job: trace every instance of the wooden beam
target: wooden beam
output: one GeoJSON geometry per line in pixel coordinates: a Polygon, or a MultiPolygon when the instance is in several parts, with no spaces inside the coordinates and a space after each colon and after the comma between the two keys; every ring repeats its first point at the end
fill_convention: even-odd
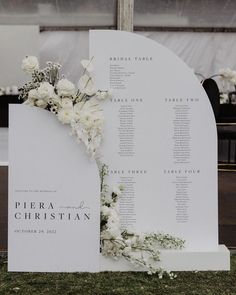
{"type": "Polygon", "coordinates": [[[124,31],[128,31],[132,32],[133,30],[133,18],[134,4],[134,0],[118,0],[117,19],[117,29],[120,30],[124,31]]]}
{"type": "MultiPolygon", "coordinates": [[[[214,33],[236,33],[236,27],[166,27],[168,26],[163,27],[159,26],[134,26],[134,31],[153,32],[196,32],[203,33],[207,32],[214,33]]],[[[94,26],[40,26],[40,32],[49,31],[87,31],[91,29],[115,30],[117,27],[112,25],[110,26],[104,26],[96,25],[98,26],[92,25],[94,26]]]]}
{"type": "Polygon", "coordinates": [[[235,33],[236,31],[236,27],[182,27],[158,26],[134,26],[134,31],[154,32],[196,32],[203,33],[207,32],[214,33],[235,33]]]}
{"type": "Polygon", "coordinates": [[[115,31],[116,27],[114,26],[101,26],[97,25],[99,26],[40,26],[40,32],[53,31],[87,31],[96,29],[99,30],[105,30],[114,29],[115,31]]]}

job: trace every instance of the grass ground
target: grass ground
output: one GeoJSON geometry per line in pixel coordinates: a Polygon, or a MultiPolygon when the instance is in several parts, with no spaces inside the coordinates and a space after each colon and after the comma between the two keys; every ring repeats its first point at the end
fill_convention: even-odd
{"type": "Polygon", "coordinates": [[[67,295],[152,295],[150,294],[173,295],[236,295],[236,255],[231,255],[231,271],[227,272],[179,272],[177,278],[173,280],[166,278],[160,279],[155,275],[151,276],[145,273],[125,272],[127,273],[117,272],[113,273],[107,272],[95,274],[84,273],[7,273],[7,258],[0,258],[0,295],[18,294],[27,295],[37,295],[41,294],[52,295],[60,294],[67,295]]]}

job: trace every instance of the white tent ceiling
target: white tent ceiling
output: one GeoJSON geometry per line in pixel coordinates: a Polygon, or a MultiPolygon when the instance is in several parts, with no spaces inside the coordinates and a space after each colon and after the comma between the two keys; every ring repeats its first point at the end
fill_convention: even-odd
{"type": "Polygon", "coordinates": [[[32,0],[0,0],[0,24],[27,24],[50,25],[55,25],[59,26],[70,25],[90,26],[97,25],[114,25],[115,23],[116,0],[40,0],[36,1],[32,0]]]}
{"type": "MultiPolygon", "coordinates": [[[[116,24],[116,0],[8,0],[0,0],[0,24],[38,24],[44,26],[51,25],[62,26],[66,25],[87,26],[111,26],[116,24]]],[[[236,27],[236,0],[134,0],[134,26],[169,26],[192,27],[236,27]]]]}
{"type": "Polygon", "coordinates": [[[134,0],[135,4],[134,25],[139,26],[168,26],[201,27],[236,27],[236,0],[156,0],[134,0]]]}
{"type": "MultiPolygon", "coordinates": [[[[142,34],[161,43],[169,48],[182,58],[186,63],[196,71],[207,77],[218,72],[220,68],[229,67],[235,69],[236,65],[235,57],[236,43],[235,33],[236,31],[236,0],[134,0],[135,5],[134,14],[134,24],[137,28],[146,27],[146,32],[142,32],[142,34]],[[156,27],[164,27],[172,27],[191,28],[198,27],[221,28],[222,33],[170,32],[155,32],[156,27]],[[234,33],[223,33],[224,28],[231,28],[234,33]]],[[[88,31],[70,32],[60,32],[63,26],[86,26],[90,27],[103,26],[116,26],[117,0],[0,0],[0,24],[37,24],[41,26],[59,26],[58,32],[45,32],[40,35],[40,44],[39,48],[41,61],[44,62],[51,59],[58,61],[63,64],[66,76],[76,82],[78,77],[79,60],[88,54],[88,31]]]]}

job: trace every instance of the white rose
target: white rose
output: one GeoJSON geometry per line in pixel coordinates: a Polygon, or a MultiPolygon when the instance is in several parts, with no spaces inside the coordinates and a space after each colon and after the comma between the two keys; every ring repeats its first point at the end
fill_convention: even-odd
{"type": "Polygon", "coordinates": [[[44,100],[40,99],[35,102],[36,106],[43,108],[45,108],[47,106],[47,102],[44,100]]]}
{"type": "Polygon", "coordinates": [[[54,95],[54,88],[50,83],[46,82],[42,82],[37,90],[38,94],[38,97],[41,99],[47,100],[53,97],[54,95]]]}
{"type": "Polygon", "coordinates": [[[39,63],[37,57],[33,56],[27,56],[23,59],[22,64],[22,70],[25,71],[25,72],[30,74],[34,72],[34,71],[39,69],[39,63]]]}
{"type": "Polygon", "coordinates": [[[37,89],[33,89],[29,91],[28,94],[28,99],[33,100],[38,99],[39,98],[37,89]]]}
{"type": "Polygon", "coordinates": [[[58,120],[62,122],[64,124],[70,124],[71,122],[74,118],[74,113],[73,109],[60,109],[58,112],[58,120]]]}
{"type": "Polygon", "coordinates": [[[73,96],[75,93],[75,87],[73,83],[66,79],[62,79],[58,81],[57,87],[58,95],[62,97],[66,97],[73,96]]]}
{"type": "Polygon", "coordinates": [[[62,102],[61,98],[58,97],[60,96],[58,96],[54,93],[52,97],[51,98],[51,102],[58,105],[61,105],[61,100],[62,102]]]}

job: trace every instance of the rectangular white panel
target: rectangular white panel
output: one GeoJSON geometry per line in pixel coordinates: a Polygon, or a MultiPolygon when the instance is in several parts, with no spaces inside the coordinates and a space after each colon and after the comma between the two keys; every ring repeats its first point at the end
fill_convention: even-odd
{"type": "Polygon", "coordinates": [[[89,159],[84,149],[77,143],[75,138],[69,134],[69,129],[60,123],[52,113],[38,108],[21,105],[11,105],[10,110],[9,143],[9,210],[8,217],[9,221],[8,236],[8,271],[62,272],[85,271],[95,272],[99,270],[100,220],[100,183],[98,170],[96,164],[89,159]]]}

